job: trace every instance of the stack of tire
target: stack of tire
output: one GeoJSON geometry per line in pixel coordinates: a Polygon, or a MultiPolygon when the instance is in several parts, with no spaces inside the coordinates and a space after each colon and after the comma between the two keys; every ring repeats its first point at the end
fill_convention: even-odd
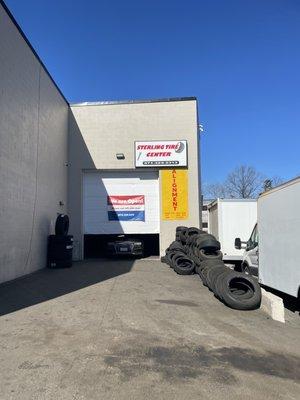
{"type": "Polygon", "coordinates": [[[58,214],[55,225],[55,235],[49,235],[48,238],[47,267],[52,268],[67,268],[72,266],[73,244],[73,235],[68,235],[69,225],[69,217],[65,214],[58,214]]]}
{"type": "Polygon", "coordinates": [[[257,281],[253,278],[245,274],[234,271],[227,267],[222,260],[223,256],[220,248],[220,244],[213,235],[208,234],[198,228],[179,226],[176,230],[175,241],[171,243],[166,251],[166,255],[162,258],[162,262],[166,263],[175,270],[178,274],[183,275],[198,273],[204,285],[208,287],[215,295],[218,299],[231,308],[242,310],[251,310],[259,308],[261,300],[261,290],[257,281]]]}

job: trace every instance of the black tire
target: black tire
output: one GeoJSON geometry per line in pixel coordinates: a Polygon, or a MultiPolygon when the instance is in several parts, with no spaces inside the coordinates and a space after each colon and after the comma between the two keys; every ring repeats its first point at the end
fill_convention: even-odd
{"type": "Polygon", "coordinates": [[[215,290],[215,283],[218,276],[223,273],[226,269],[226,267],[221,265],[218,265],[211,267],[208,271],[206,275],[207,283],[209,288],[214,292],[215,290]]]}
{"type": "Polygon", "coordinates": [[[218,259],[210,259],[208,260],[207,260],[200,262],[200,269],[203,269],[207,267],[212,268],[210,267],[220,266],[224,266],[224,262],[222,260],[218,259]]]}
{"type": "Polygon", "coordinates": [[[57,217],[55,225],[55,234],[58,236],[65,236],[68,234],[69,226],[69,219],[68,215],[64,214],[59,214],[57,217]]]}
{"type": "Polygon", "coordinates": [[[198,228],[194,227],[190,227],[190,229],[189,227],[186,234],[189,238],[189,236],[198,235],[204,232],[202,231],[198,228]]]}
{"type": "Polygon", "coordinates": [[[174,269],[175,260],[179,257],[186,257],[186,254],[184,252],[175,250],[173,251],[171,251],[168,255],[169,263],[170,267],[174,269]]]}
{"type": "Polygon", "coordinates": [[[166,261],[168,265],[172,268],[173,268],[173,258],[177,253],[178,255],[178,251],[176,250],[171,250],[166,253],[166,261]]]}
{"type": "Polygon", "coordinates": [[[187,235],[186,236],[187,230],[185,231],[181,231],[179,237],[179,241],[183,244],[181,245],[186,245],[187,235]]]}
{"type": "Polygon", "coordinates": [[[211,267],[209,266],[207,266],[205,267],[200,270],[200,274],[198,275],[200,275],[204,286],[208,286],[207,277],[208,271],[209,271],[211,267]]]}
{"type": "Polygon", "coordinates": [[[244,274],[232,271],[223,277],[222,283],[220,287],[221,296],[225,304],[234,309],[243,310],[251,310],[256,309],[260,307],[261,299],[261,289],[257,281],[251,277],[244,274]],[[238,292],[242,290],[244,292],[242,295],[238,292]]]}
{"type": "Polygon", "coordinates": [[[191,258],[194,262],[197,267],[200,266],[200,262],[199,258],[198,258],[191,252],[189,253],[188,254],[189,258],[191,258]]]}
{"type": "Polygon", "coordinates": [[[203,261],[213,259],[217,259],[222,260],[223,258],[223,254],[220,250],[212,251],[208,251],[205,249],[199,249],[198,252],[198,256],[201,261],[203,261]]]}
{"type": "Polygon", "coordinates": [[[195,245],[199,250],[202,249],[212,250],[215,251],[220,250],[221,246],[220,247],[220,242],[215,239],[212,235],[207,235],[200,235],[197,240],[195,244],[195,245]]]}
{"type": "Polygon", "coordinates": [[[214,285],[214,293],[216,297],[223,301],[222,294],[222,289],[221,289],[223,282],[225,276],[229,274],[230,274],[231,270],[230,270],[227,268],[226,268],[223,273],[220,273],[215,280],[214,285]]]}
{"type": "Polygon", "coordinates": [[[189,227],[183,226],[179,226],[176,228],[176,232],[175,239],[176,241],[180,241],[181,239],[181,234],[182,232],[186,232],[188,228],[189,227]]]}
{"type": "Polygon", "coordinates": [[[189,275],[193,273],[195,268],[195,264],[194,263],[191,259],[184,255],[180,257],[177,257],[174,263],[174,269],[178,274],[183,275],[189,275]]]}
{"type": "Polygon", "coordinates": [[[171,243],[168,249],[169,250],[184,251],[185,251],[184,247],[179,241],[175,241],[171,243]]]}
{"type": "Polygon", "coordinates": [[[172,257],[172,260],[173,264],[175,263],[177,258],[185,257],[189,258],[185,253],[181,251],[177,251],[172,257]]]}
{"type": "Polygon", "coordinates": [[[198,237],[199,236],[195,233],[192,235],[187,236],[186,243],[187,246],[192,247],[194,245],[195,241],[198,237]]]}
{"type": "Polygon", "coordinates": [[[184,231],[188,230],[188,227],[184,226],[180,226],[176,227],[176,234],[178,233],[182,233],[180,232],[184,231]]]}

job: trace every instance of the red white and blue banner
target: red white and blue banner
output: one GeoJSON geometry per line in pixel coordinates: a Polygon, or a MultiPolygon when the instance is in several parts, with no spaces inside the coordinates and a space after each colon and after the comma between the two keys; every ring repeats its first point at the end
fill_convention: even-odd
{"type": "Polygon", "coordinates": [[[108,221],[145,221],[145,200],[144,195],[111,195],[107,197],[108,221]]]}

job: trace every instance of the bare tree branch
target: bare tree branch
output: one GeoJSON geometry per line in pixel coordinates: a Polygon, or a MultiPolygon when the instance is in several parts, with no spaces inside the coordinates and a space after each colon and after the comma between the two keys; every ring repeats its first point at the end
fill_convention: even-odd
{"type": "Polygon", "coordinates": [[[265,190],[266,184],[268,188],[274,187],[284,182],[279,176],[273,176],[272,178],[268,178],[259,172],[254,167],[243,165],[237,167],[231,172],[228,175],[224,183],[209,184],[204,186],[204,196],[207,198],[253,198],[257,198],[259,194],[265,190]]]}
{"type": "Polygon", "coordinates": [[[225,182],[225,186],[229,197],[236,198],[256,198],[262,190],[263,185],[264,177],[260,172],[256,171],[253,167],[249,166],[241,165],[233,170],[228,176],[225,182]]]}
{"type": "Polygon", "coordinates": [[[204,185],[203,191],[205,199],[206,198],[212,199],[221,198],[226,198],[227,196],[226,189],[224,185],[225,184],[215,183],[217,184],[212,184],[204,185]]]}

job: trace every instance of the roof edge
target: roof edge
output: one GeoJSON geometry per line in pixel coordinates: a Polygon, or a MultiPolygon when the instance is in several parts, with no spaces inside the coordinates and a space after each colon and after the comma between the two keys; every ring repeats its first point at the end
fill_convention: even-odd
{"type": "Polygon", "coordinates": [[[197,97],[177,97],[173,98],[169,98],[151,99],[130,100],[112,101],[100,101],[90,102],[70,103],[70,107],[85,106],[109,105],[130,104],[148,103],[165,102],[169,102],[190,101],[197,101],[197,97]]]}
{"type": "Polygon", "coordinates": [[[287,187],[295,184],[300,183],[300,176],[296,176],[296,177],[289,180],[280,184],[269,190],[265,191],[260,194],[258,199],[260,199],[266,196],[275,192],[283,189],[287,187]]]}
{"type": "Polygon", "coordinates": [[[48,70],[33,47],[23,31],[20,26],[3,0],[0,0],[0,4],[4,9],[4,10],[7,14],[17,29],[19,33],[30,49],[35,57],[41,65],[48,76],[62,97],[67,104],[69,105],[68,101],[58,86],[48,70]]]}

